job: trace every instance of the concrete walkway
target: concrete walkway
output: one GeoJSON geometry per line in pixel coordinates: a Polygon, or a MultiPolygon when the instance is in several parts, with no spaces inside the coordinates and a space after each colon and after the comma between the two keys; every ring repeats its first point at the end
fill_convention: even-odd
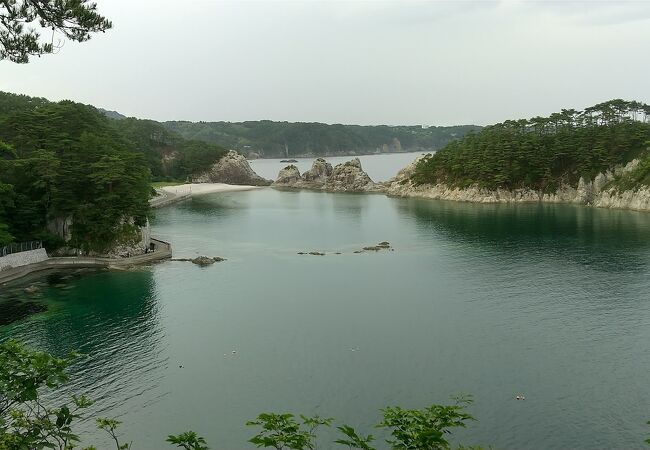
{"type": "Polygon", "coordinates": [[[149,253],[127,258],[74,257],[55,257],[36,263],[1,271],[0,272],[0,286],[28,275],[36,272],[53,269],[100,268],[125,268],[133,266],[146,264],[152,262],[167,259],[172,257],[172,249],[170,244],[166,242],[152,238],[151,241],[155,246],[155,250],[149,253]]]}
{"type": "Polygon", "coordinates": [[[178,194],[168,190],[160,189],[156,189],[158,196],[153,198],[149,200],[149,203],[152,208],[159,208],[167,206],[171,204],[185,200],[191,198],[192,194],[190,193],[184,193],[178,194]]]}

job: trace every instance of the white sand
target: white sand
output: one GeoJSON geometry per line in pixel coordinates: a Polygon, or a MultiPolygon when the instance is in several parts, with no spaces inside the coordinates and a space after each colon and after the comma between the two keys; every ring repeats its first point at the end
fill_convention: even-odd
{"type": "Polygon", "coordinates": [[[237,185],[233,185],[221,183],[193,183],[191,184],[185,184],[173,186],[167,186],[160,188],[165,192],[175,196],[179,196],[189,194],[193,196],[198,195],[221,192],[248,190],[261,188],[257,186],[237,185]]]}

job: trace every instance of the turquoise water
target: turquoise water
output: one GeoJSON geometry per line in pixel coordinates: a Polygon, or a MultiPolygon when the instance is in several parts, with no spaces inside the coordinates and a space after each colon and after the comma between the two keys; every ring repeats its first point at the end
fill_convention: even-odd
{"type": "Polygon", "coordinates": [[[460,393],[474,394],[472,412],[479,420],[455,436],[457,443],[491,445],[497,449],[545,449],[644,448],[650,417],[650,214],[555,205],[483,205],[389,198],[379,195],[354,195],[264,190],[208,195],[158,211],[153,223],[155,235],[173,243],[176,257],[225,256],[228,260],[203,269],[186,262],[166,262],[132,272],[98,272],[64,280],[51,276],[43,281],[43,297],[52,310],[0,330],[1,334],[18,337],[59,355],[74,348],[90,355],[76,366],[69,392],[84,392],[98,401],[93,412],[125,420],[123,431],[140,450],[164,448],[164,436],[191,428],[207,437],[213,448],[252,448],[246,441],[254,433],[243,424],[263,411],[292,412],[336,417],[363,432],[381,436],[371,425],[379,421],[379,408],[388,405],[422,407],[460,393]],[[356,249],[385,240],[393,245],[394,251],[354,254],[356,249]],[[326,256],[297,255],[311,250],[327,252],[326,256]],[[518,392],[527,396],[525,401],[513,400],[518,392]]]}

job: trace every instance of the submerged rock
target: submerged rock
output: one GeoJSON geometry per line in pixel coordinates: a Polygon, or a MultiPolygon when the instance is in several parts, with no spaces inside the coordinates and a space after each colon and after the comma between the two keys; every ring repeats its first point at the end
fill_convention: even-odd
{"type": "Polygon", "coordinates": [[[200,183],[204,182],[221,183],[240,185],[265,186],[270,185],[273,181],[262,178],[253,171],[245,157],[231,150],[216,163],[212,167],[209,171],[193,179],[193,181],[200,183]]]}
{"type": "Polygon", "coordinates": [[[39,292],[40,290],[39,286],[31,285],[24,289],[25,292],[29,294],[34,294],[39,292]]]}
{"type": "Polygon", "coordinates": [[[173,261],[188,261],[200,266],[206,266],[211,265],[217,262],[225,261],[227,259],[220,257],[214,257],[200,256],[192,259],[188,258],[173,259],[173,261]]]}
{"type": "Polygon", "coordinates": [[[29,301],[25,302],[15,299],[11,299],[7,301],[0,302],[0,326],[10,324],[28,317],[31,315],[47,311],[47,307],[43,304],[29,301]]]}

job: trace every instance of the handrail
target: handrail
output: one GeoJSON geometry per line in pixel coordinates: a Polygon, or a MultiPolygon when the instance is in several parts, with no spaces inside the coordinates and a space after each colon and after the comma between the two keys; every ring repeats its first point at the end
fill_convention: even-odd
{"type": "Polygon", "coordinates": [[[42,241],[27,241],[29,242],[12,243],[0,248],[0,258],[11,254],[35,250],[43,248],[42,241]]]}

